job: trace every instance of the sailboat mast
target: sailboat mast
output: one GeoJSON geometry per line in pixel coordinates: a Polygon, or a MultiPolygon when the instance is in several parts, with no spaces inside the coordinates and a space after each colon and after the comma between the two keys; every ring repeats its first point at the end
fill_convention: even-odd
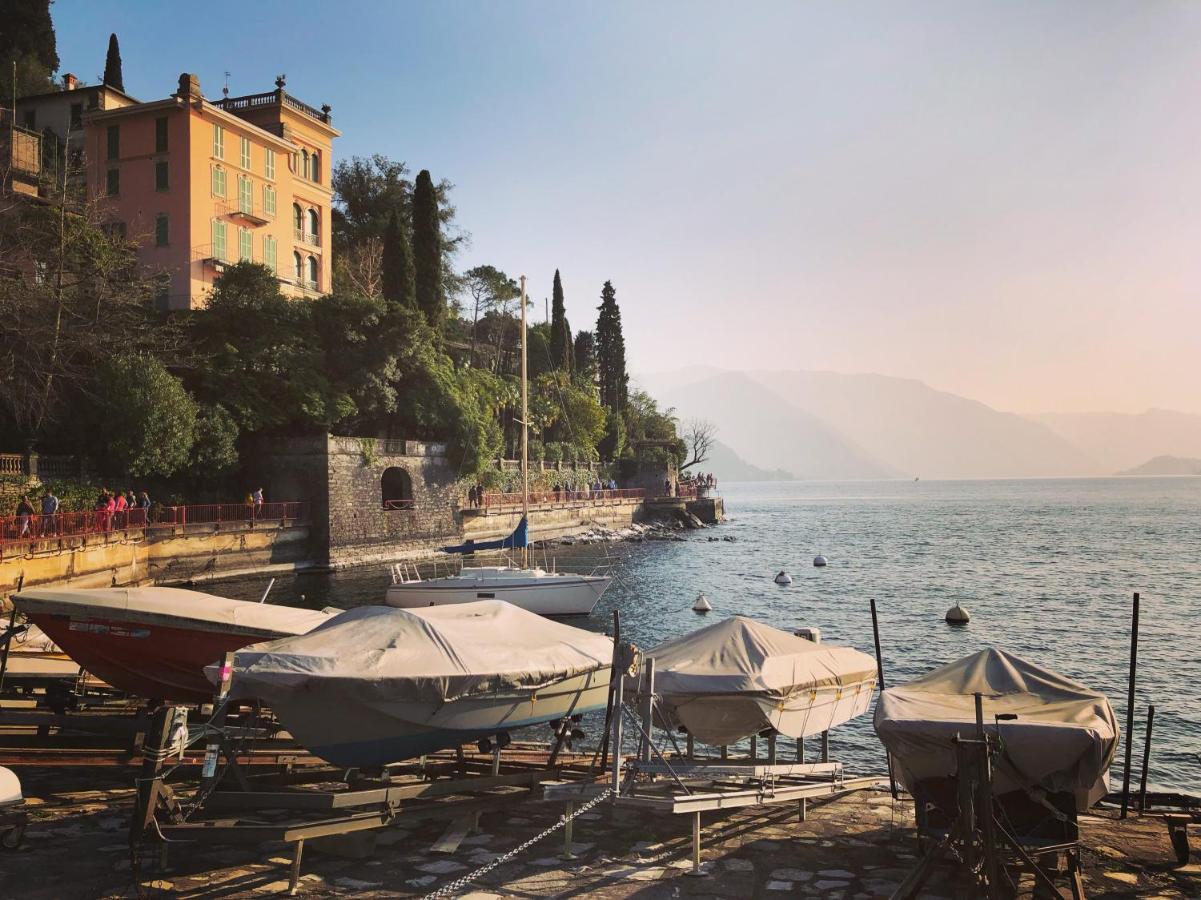
{"type": "MultiPolygon", "coordinates": [[[[522,504],[522,515],[528,522],[529,506],[528,458],[528,402],[527,317],[526,276],[520,276],[521,294],[521,446],[522,504]]],[[[523,567],[527,565],[528,547],[522,547],[523,567]]]]}

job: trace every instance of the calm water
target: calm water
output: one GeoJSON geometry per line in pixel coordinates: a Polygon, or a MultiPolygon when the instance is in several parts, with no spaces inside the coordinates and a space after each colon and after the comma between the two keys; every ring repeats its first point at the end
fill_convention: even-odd
{"type": "MultiPolygon", "coordinates": [[[[644,648],[730,614],[744,614],[783,628],[804,624],[821,627],[824,639],[872,652],[869,597],[878,599],[886,680],[895,685],[990,644],[1017,653],[1107,693],[1124,728],[1131,594],[1142,595],[1134,778],[1138,774],[1147,704],[1157,706],[1150,780],[1157,787],[1201,792],[1201,658],[1196,641],[1201,618],[1201,478],[737,484],[723,485],[729,520],[723,526],[689,534],[686,542],[611,545],[607,551],[621,557],[618,578],[584,627],[608,629],[613,608],[621,609],[624,633],[644,648]],[[965,629],[945,626],[942,615],[956,600],[968,607],[973,619],[965,629]],[[715,608],[705,619],[690,611],[691,601],[703,590],[715,608]],[[776,587],[771,577],[784,568],[795,578],[791,587],[776,587]],[[811,567],[818,552],[830,558],[826,569],[811,567]],[[735,542],[708,540],[729,534],[735,542]]],[[[348,606],[381,601],[388,577],[383,566],[330,576],[282,578],[271,595],[278,602],[348,606]]],[[[832,737],[832,755],[864,770],[883,770],[883,755],[866,716],[838,729],[832,737]]],[[[226,582],[214,592],[258,600],[265,578],[226,582]]],[[[591,546],[558,551],[559,567],[585,566],[606,548],[591,546]]]]}

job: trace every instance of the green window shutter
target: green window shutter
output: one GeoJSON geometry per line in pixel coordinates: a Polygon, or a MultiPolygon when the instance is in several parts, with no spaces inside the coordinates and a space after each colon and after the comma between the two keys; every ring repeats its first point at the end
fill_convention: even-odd
{"type": "Polygon", "coordinates": [[[117,168],[112,168],[107,171],[106,190],[108,196],[118,196],[120,193],[120,170],[117,168]]]}
{"type": "Polygon", "coordinates": [[[160,117],[155,119],[155,148],[158,153],[167,152],[168,148],[168,119],[165,117],[160,117]]]}
{"type": "Polygon", "coordinates": [[[253,213],[253,204],[252,185],[250,179],[244,176],[239,176],[239,209],[244,212],[249,213],[253,213]]]}
{"type": "Polygon", "coordinates": [[[222,126],[214,124],[213,156],[223,160],[224,152],[224,131],[222,126]]]}
{"type": "Polygon", "coordinates": [[[251,144],[249,138],[245,137],[240,137],[240,163],[243,169],[250,169],[251,165],[251,144]]]}
{"type": "Polygon", "coordinates": [[[111,125],[107,127],[107,160],[117,160],[120,156],[120,125],[111,125]]]}
{"type": "Polygon", "coordinates": [[[169,222],[167,214],[160,214],[156,217],[155,230],[155,238],[156,246],[163,247],[168,246],[169,242],[169,222]]]}
{"type": "Polygon", "coordinates": [[[265,149],[265,160],[264,171],[266,178],[275,179],[275,151],[271,149],[265,149]]]}
{"type": "Polygon", "coordinates": [[[155,187],[157,191],[165,191],[169,189],[169,176],[168,163],[165,161],[157,161],[155,164],[155,187]]]}
{"type": "Polygon", "coordinates": [[[245,261],[253,261],[253,249],[252,234],[249,229],[243,228],[239,228],[239,259],[245,261]]]}
{"type": "Polygon", "coordinates": [[[213,219],[213,245],[212,249],[214,258],[224,261],[227,259],[226,240],[226,223],[220,220],[213,219]]]}

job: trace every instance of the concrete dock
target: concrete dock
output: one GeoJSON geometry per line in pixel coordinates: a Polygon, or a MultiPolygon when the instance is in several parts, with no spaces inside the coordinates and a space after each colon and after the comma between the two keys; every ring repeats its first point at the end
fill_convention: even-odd
{"type": "MultiPolygon", "coordinates": [[[[613,809],[604,803],[574,821],[574,861],[562,861],[563,834],[559,831],[508,860],[458,895],[479,899],[487,897],[821,897],[833,900],[862,900],[889,896],[917,859],[912,805],[880,791],[863,791],[811,805],[804,823],[794,803],[703,816],[703,856],[707,877],[689,877],[689,818],[613,809]]],[[[286,892],[290,856],[283,844],[215,847],[192,844],[171,845],[165,870],[157,870],[157,853],[151,853],[136,884],[131,872],[126,830],[133,791],[130,769],[20,769],[32,819],[22,848],[0,852],[0,896],[36,900],[151,896],[204,897],[261,897],[286,892]]],[[[530,801],[480,816],[479,830],[448,840],[445,821],[381,829],[325,849],[315,844],[304,855],[298,892],[300,896],[421,897],[501,856],[555,823],[564,810],[560,804],[530,801]]],[[[1201,898],[1201,864],[1177,866],[1162,820],[1148,816],[1119,821],[1115,812],[1103,809],[1081,820],[1085,888],[1090,898],[1140,897],[1201,898]]],[[[953,898],[962,895],[941,870],[923,896],[953,898]]]]}

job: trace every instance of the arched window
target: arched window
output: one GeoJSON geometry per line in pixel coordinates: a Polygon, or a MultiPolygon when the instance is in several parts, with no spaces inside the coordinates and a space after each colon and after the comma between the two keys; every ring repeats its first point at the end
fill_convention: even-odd
{"type": "Polygon", "coordinates": [[[308,211],[308,227],[309,233],[315,243],[319,230],[319,216],[316,209],[310,208],[308,211]]]}
{"type": "Polygon", "coordinates": [[[308,261],[309,283],[311,287],[318,288],[319,276],[319,264],[317,259],[313,256],[309,256],[308,261]]]}
{"type": "Polygon", "coordinates": [[[304,219],[304,214],[299,204],[295,203],[293,205],[294,228],[298,233],[303,231],[304,219]]]}
{"type": "Polygon", "coordinates": [[[310,178],[310,173],[311,169],[310,164],[310,157],[309,152],[307,150],[302,150],[301,158],[302,158],[302,176],[307,179],[310,178]]]}
{"type": "Polygon", "coordinates": [[[320,152],[314,149],[311,159],[311,177],[314,182],[320,183],[321,179],[320,152]]]}
{"type": "Polygon", "coordinates": [[[304,266],[303,259],[300,253],[294,251],[294,277],[297,282],[302,282],[304,275],[304,266]]]}
{"type": "Polygon", "coordinates": [[[413,509],[415,504],[410,476],[404,468],[390,467],[383,472],[381,479],[381,493],[382,505],[384,509],[413,509]]]}

